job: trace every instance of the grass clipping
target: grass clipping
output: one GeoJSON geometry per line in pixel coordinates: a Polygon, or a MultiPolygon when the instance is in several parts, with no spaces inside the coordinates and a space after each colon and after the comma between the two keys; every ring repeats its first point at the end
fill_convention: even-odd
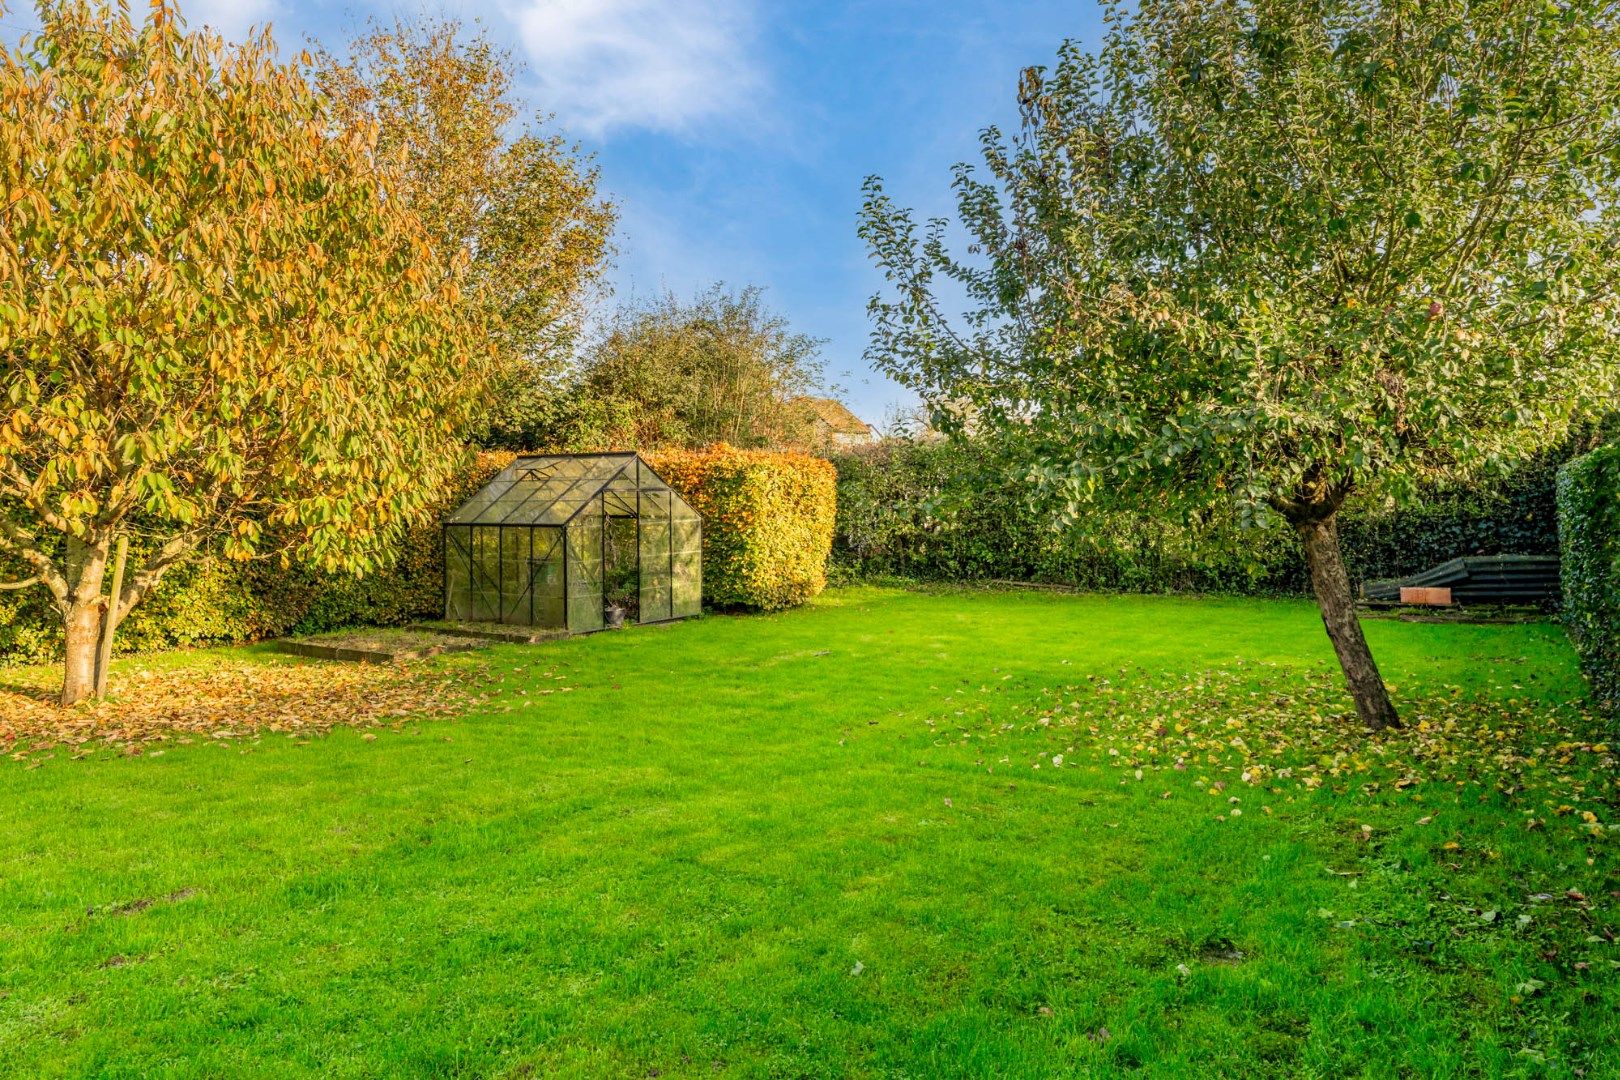
{"type": "Polygon", "coordinates": [[[165,743],[184,745],[203,741],[223,744],[267,734],[295,737],[320,735],[336,727],[395,727],[408,720],[455,717],[480,700],[481,669],[468,665],[383,665],[260,660],[161,669],[141,668],[118,673],[110,699],[64,709],[55,704],[57,671],[45,669],[13,673],[0,687],[0,751],[19,761],[41,762],[61,750],[76,758],[109,751],[132,755],[160,752],[165,743]]]}

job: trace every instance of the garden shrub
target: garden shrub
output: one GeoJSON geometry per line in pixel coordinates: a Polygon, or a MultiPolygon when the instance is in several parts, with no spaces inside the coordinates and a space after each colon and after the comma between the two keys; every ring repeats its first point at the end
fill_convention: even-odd
{"type": "Polygon", "coordinates": [[[1591,681],[1595,700],[1610,714],[1620,714],[1620,445],[1603,448],[1567,463],[1558,474],[1557,499],[1566,626],[1591,681]]]}
{"type": "MultiPolygon", "coordinates": [[[[1286,527],[1253,527],[1217,515],[1187,526],[1127,511],[1087,510],[1066,528],[1053,528],[1061,510],[992,438],[884,442],[835,457],[839,482],[835,560],[841,579],[894,575],[930,580],[997,579],[1064,584],[1086,589],[1145,592],[1215,592],[1269,595],[1309,593],[1302,556],[1286,527]]],[[[1588,432],[1563,449],[1536,458],[1485,484],[1428,488],[1415,506],[1395,511],[1352,500],[1341,516],[1341,540],[1354,587],[1374,579],[1406,576],[1460,555],[1557,554],[1554,489],[1557,466],[1591,443],[1588,432]]]]}
{"type": "Polygon", "coordinates": [[[717,607],[777,610],[803,603],[825,589],[836,514],[837,476],[831,463],[808,454],[742,450],[721,443],[703,450],[649,454],[649,464],[703,516],[703,589],[705,601],[717,607]]]}
{"type": "Polygon", "coordinates": [[[1288,537],[1273,531],[1239,529],[1236,524],[1211,520],[1188,528],[1125,512],[1088,511],[1065,528],[1052,527],[1062,511],[1008,454],[991,440],[888,441],[835,457],[839,480],[836,558],[841,574],[854,577],[893,575],[930,580],[1008,580],[1063,584],[1086,589],[1147,592],[1181,591],[1266,593],[1292,591],[1301,575],[1288,537]]]}
{"type": "MultiPolygon", "coordinates": [[[[442,544],[440,523],[445,513],[466,499],[515,457],[509,453],[482,453],[471,459],[434,509],[405,533],[384,569],[364,577],[328,573],[297,564],[283,566],[274,558],[239,564],[216,556],[199,558],[174,570],[120,626],[114,643],[120,653],[197,645],[242,643],[293,633],[310,633],[358,625],[399,625],[442,614],[442,544]]],[[[46,663],[61,658],[62,626],[46,590],[36,587],[25,591],[0,593],[0,663],[46,663]]],[[[25,576],[19,567],[0,566],[0,580],[25,576]]]]}

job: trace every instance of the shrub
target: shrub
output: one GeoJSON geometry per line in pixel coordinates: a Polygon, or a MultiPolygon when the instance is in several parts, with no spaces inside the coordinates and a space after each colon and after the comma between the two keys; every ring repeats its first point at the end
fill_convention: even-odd
{"type": "Polygon", "coordinates": [[[722,443],[703,450],[662,452],[648,456],[651,466],[703,516],[703,576],[705,601],[715,606],[776,610],[803,603],[824,589],[836,515],[836,472],[829,462],[806,454],[739,450],[722,443]]]}
{"type": "Polygon", "coordinates": [[[1557,502],[1567,629],[1592,682],[1594,698],[1610,714],[1620,714],[1620,445],[1600,449],[1566,464],[1558,474],[1557,502]]]}
{"type": "Polygon", "coordinates": [[[1290,539],[1274,530],[1242,530],[1233,522],[1206,521],[1191,528],[1123,512],[1085,511],[1079,520],[1054,528],[1062,512],[1021,465],[992,439],[926,441],[888,441],[835,457],[839,478],[836,556],[841,572],[850,576],[895,575],[932,580],[994,579],[1059,583],[1087,589],[1150,592],[1281,592],[1293,590],[1297,577],[1290,539]]]}
{"type": "MultiPolygon", "coordinates": [[[[842,578],[897,575],[930,580],[997,579],[1059,583],[1087,589],[1144,592],[1213,592],[1304,595],[1307,590],[1301,555],[1290,529],[1246,527],[1233,517],[1212,516],[1188,525],[1122,510],[1087,509],[1065,528],[1054,528],[1062,509],[993,437],[954,440],[885,442],[835,457],[839,482],[835,560],[842,578]]],[[[1581,432],[1566,448],[1534,458],[1506,475],[1475,486],[1428,487],[1418,505],[1394,512],[1354,500],[1341,515],[1341,540],[1354,588],[1373,579],[1407,576],[1459,555],[1556,554],[1555,475],[1559,464],[1594,444],[1595,432],[1581,432]]]]}
{"type": "MultiPolygon", "coordinates": [[[[358,625],[398,625],[424,618],[437,618],[442,611],[442,518],[514,458],[510,453],[483,453],[469,460],[435,505],[405,535],[382,570],[364,577],[327,573],[297,564],[283,565],[276,559],[239,563],[214,556],[199,558],[173,572],[120,626],[114,643],[120,653],[197,645],[238,643],[295,633],[310,633],[358,625]]],[[[0,594],[0,663],[44,663],[61,659],[62,625],[44,588],[0,594]]]]}

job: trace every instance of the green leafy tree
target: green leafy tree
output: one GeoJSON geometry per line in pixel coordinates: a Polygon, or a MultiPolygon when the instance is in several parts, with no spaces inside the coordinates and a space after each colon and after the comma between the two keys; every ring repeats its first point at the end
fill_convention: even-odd
{"type": "Polygon", "coordinates": [[[28,567],[29,583],[48,590],[64,622],[66,652],[63,704],[78,701],[94,686],[96,643],[105,619],[120,620],[175,566],[203,547],[240,560],[281,552],[333,570],[368,571],[400,530],[434,500],[462,456],[458,437],[468,415],[465,387],[482,382],[476,332],[458,314],[460,261],[441,257],[420,221],[389,192],[396,178],[364,129],[338,125],[296,68],[278,62],[267,34],[231,48],[214,35],[186,32],[173,7],[160,0],[140,25],[110,4],[72,0],[40,6],[41,33],[0,51],[0,269],[0,551],[28,567]],[[131,540],[135,562],[117,597],[106,593],[109,554],[122,537],[131,540]]]}
{"type": "Polygon", "coordinates": [[[793,331],[784,317],[767,309],[756,286],[734,293],[718,283],[687,303],[668,293],[651,304],[622,307],[584,357],[578,395],[592,406],[580,418],[607,444],[645,449],[706,446],[720,441],[744,448],[796,445],[808,440],[813,417],[794,401],[821,386],[824,369],[818,340],[793,331]]]}
{"type": "Polygon", "coordinates": [[[1199,515],[1225,500],[1260,519],[1281,516],[1299,535],[1321,611],[1362,720],[1372,729],[1399,722],[1358,623],[1337,535],[1337,516],[1347,499],[1408,500],[1421,481],[1478,477],[1559,441],[1581,417],[1612,402],[1616,391],[1617,149],[1620,145],[1620,35],[1614,6],[1597,2],[1479,4],[1465,1],[1144,0],[1133,9],[1110,7],[1107,40],[1095,56],[1069,43],[1051,70],[1029,69],[1019,85],[1022,125],[1014,136],[984,132],[982,170],[960,165],[953,185],[970,255],[953,255],[948,222],[918,223],[870,180],[861,230],[893,287],[872,301],[876,361],[932,398],[970,403],[978,422],[1017,432],[1076,501],[1123,495],[1156,512],[1199,515]],[[965,318],[947,316],[952,299],[965,299],[965,318]]]}
{"type": "Polygon", "coordinates": [[[616,210],[599,195],[597,170],[582,152],[538,118],[525,125],[514,84],[519,65],[479,27],[468,28],[453,19],[373,23],[351,43],[346,59],[322,52],[315,65],[317,83],[347,122],[375,124],[380,154],[397,158],[401,166],[394,192],[416,212],[439,248],[467,254],[462,302],[495,346],[496,365],[472,434],[484,445],[523,450],[532,430],[566,408],[562,375],[570,359],[581,319],[606,267],[616,210]]]}

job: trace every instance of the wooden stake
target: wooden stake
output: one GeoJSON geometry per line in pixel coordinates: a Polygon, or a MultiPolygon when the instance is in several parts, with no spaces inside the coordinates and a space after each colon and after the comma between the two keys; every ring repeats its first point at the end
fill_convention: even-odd
{"type": "Polygon", "coordinates": [[[110,602],[103,620],[103,630],[97,662],[95,682],[95,693],[98,699],[105,698],[114,636],[116,630],[118,606],[123,584],[128,550],[128,537],[120,537],[116,549],[110,602]]]}

